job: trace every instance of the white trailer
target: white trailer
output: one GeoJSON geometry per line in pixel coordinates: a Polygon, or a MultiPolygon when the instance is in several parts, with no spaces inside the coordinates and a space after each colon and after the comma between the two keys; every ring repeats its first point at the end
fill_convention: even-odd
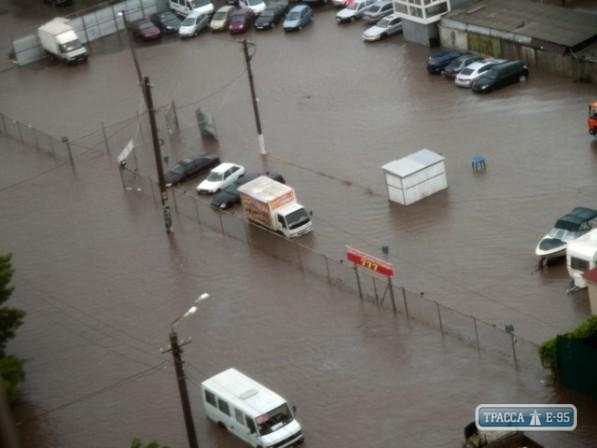
{"type": "Polygon", "coordinates": [[[38,35],[42,48],[53,57],[63,60],[68,63],[86,62],[88,57],[87,50],[78,37],[72,26],[68,25],[68,19],[57,17],[38,28],[38,35]]]}
{"type": "Polygon", "coordinates": [[[230,368],[205,380],[201,385],[203,399],[206,415],[210,420],[221,425],[247,443],[254,447],[268,448],[272,447],[279,448],[294,446],[304,440],[301,426],[294,416],[295,408],[290,408],[284,398],[234,368],[230,368]]]}
{"type": "Polygon", "coordinates": [[[597,267],[597,229],[593,229],[580,237],[568,243],[566,251],[566,262],[568,273],[573,280],[576,287],[581,288],[587,287],[587,283],[583,275],[584,272],[597,267]]]}

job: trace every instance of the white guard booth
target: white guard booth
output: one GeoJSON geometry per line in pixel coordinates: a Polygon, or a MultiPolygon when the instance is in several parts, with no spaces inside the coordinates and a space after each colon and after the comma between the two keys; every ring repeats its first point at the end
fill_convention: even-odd
{"type": "Polygon", "coordinates": [[[422,149],[401,159],[390,162],[382,166],[384,173],[388,195],[390,200],[404,205],[409,205],[448,187],[446,177],[444,157],[428,149],[422,149]]]}

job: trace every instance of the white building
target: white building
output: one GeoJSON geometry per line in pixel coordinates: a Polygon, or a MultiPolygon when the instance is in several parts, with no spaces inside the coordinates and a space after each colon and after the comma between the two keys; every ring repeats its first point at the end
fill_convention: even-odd
{"type": "Polygon", "coordinates": [[[414,42],[431,47],[435,47],[440,45],[438,26],[441,17],[455,7],[467,2],[467,0],[394,0],[394,11],[402,17],[404,38],[409,41],[414,42]]]}

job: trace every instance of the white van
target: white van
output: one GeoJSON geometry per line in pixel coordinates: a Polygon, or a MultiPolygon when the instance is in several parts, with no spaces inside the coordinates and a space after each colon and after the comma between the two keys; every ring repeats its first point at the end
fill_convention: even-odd
{"type": "Polygon", "coordinates": [[[583,277],[583,272],[597,267],[597,229],[593,229],[573,241],[568,242],[566,250],[566,262],[568,273],[573,280],[576,287],[581,288],[587,287],[586,281],[583,277]]]}
{"type": "Polygon", "coordinates": [[[211,0],[169,0],[169,8],[177,14],[182,16],[186,16],[193,11],[205,15],[211,15],[214,10],[214,6],[211,0]]]}
{"type": "Polygon", "coordinates": [[[304,441],[301,425],[294,417],[295,408],[291,409],[282,397],[234,368],[230,368],[205,380],[201,386],[206,415],[212,421],[221,425],[252,446],[258,448],[285,448],[304,441]]]}

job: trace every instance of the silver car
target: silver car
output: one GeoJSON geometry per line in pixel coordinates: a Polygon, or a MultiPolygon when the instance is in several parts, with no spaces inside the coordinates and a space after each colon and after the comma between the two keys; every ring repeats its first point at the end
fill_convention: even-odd
{"type": "Polygon", "coordinates": [[[377,24],[367,29],[363,32],[362,37],[365,41],[375,41],[400,32],[402,31],[402,24],[401,17],[396,14],[391,14],[379,20],[377,24]]]}
{"type": "Polygon", "coordinates": [[[386,16],[391,14],[394,12],[392,0],[380,0],[375,3],[364,10],[362,14],[362,20],[367,23],[377,23],[381,19],[386,16]]]}
{"type": "Polygon", "coordinates": [[[192,12],[183,20],[178,30],[179,35],[181,38],[192,37],[196,36],[204,29],[208,27],[210,19],[209,15],[195,12],[192,12]]]}

